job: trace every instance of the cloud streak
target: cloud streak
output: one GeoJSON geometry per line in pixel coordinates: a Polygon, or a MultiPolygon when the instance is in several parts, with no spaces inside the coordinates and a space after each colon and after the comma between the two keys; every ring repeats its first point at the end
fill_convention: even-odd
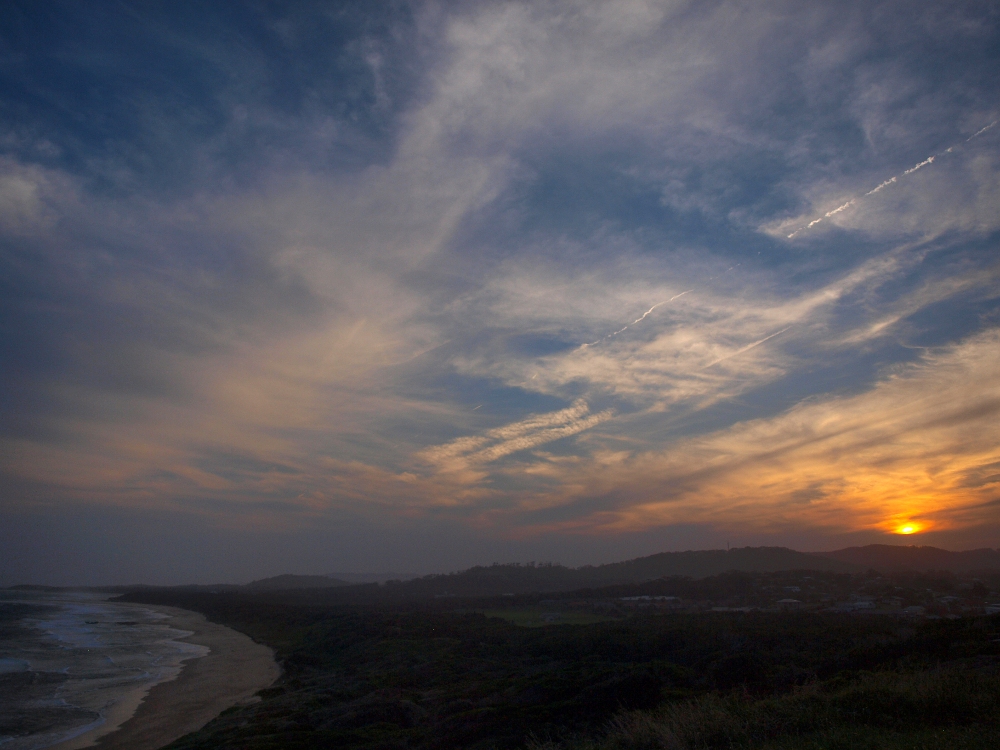
{"type": "Polygon", "coordinates": [[[758,340],[739,349],[731,354],[726,355],[715,360],[704,366],[707,368],[712,367],[726,360],[740,355],[782,334],[789,330],[790,326],[783,329],[758,340]]]}
{"type": "Polygon", "coordinates": [[[586,401],[579,399],[568,408],[547,414],[535,415],[520,421],[489,430],[478,436],[459,438],[443,445],[430,447],[417,454],[418,458],[434,466],[438,472],[457,474],[498,460],[514,453],[532,448],[580,433],[610,419],[613,415],[611,409],[592,414],[586,401]]]}
{"type": "Polygon", "coordinates": [[[638,324],[651,314],[656,308],[673,301],[695,290],[690,289],[673,296],[666,300],[655,304],[639,317],[631,323],[625,326],[620,329],[609,334],[602,339],[586,344],[580,346],[583,348],[594,346],[623,332],[632,326],[638,324]]]}
{"type": "MultiPolygon", "coordinates": [[[[501,378],[505,383],[564,398],[573,389],[584,387],[597,396],[619,398],[632,409],[702,408],[785,377],[798,366],[788,347],[802,347],[807,339],[815,339],[808,347],[823,346],[824,358],[837,349],[857,345],[858,336],[889,336],[893,330],[888,324],[874,332],[870,321],[845,314],[850,300],[877,294],[877,290],[912,273],[926,259],[928,251],[907,244],[866,262],[821,286],[792,295],[771,290],[768,278],[745,271],[736,292],[704,290],[695,295],[686,294],[683,305],[664,314],[640,336],[611,339],[600,346],[576,347],[543,357],[519,358],[456,357],[455,362],[462,372],[501,378]],[[763,354],[758,346],[794,329],[785,345],[763,354]]],[[[504,287],[489,289],[491,321],[517,329],[529,324],[523,317],[524,299],[545,299],[551,306],[551,318],[543,319],[545,327],[566,328],[576,321],[577,303],[590,299],[604,299],[610,316],[615,288],[630,288],[638,281],[613,278],[594,288],[588,280],[548,279],[538,270],[507,274],[504,287]]],[[[942,282],[933,294],[909,299],[904,303],[886,302],[881,320],[911,315],[929,303],[957,294],[958,287],[942,282]]],[[[988,285],[987,276],[965,281],[974,287],[988,285]]]]}
{"type": "MultiPolygon", "coordinates": [[[[957,145],[953,145],[942,151],[932,155],[910,168],[905,170],[901,174],[891,177],[865,193],[861,197],[869,197],[897,183],[901,177],[910,175],[934,163],[936,159],[954,152],[957,145]]],[[[852,198],[847,202],[802,226],[787,235],[787,239],[791,239],[826,220],[855,206],[861,198],[852,198]]],[[[989,130],[998,123],[994,121],[981,129],[965,140],[966,144],[989,130]]]]}
{"type": "MultiPolygon", "coordinates": [[[[552,526],[542,523],[535,531],[559,529],[593,532],[644,528],[680,522],[718,522],[731,529],[777,530],[804,524],[838,533],[867,529],[893,532],[905,521],[919,521],[939,531],[989,522],[991,510],[984,503],[996,490],[995,468],[1000,460],[1000,433],[996,417],[1000,412],[1000,383],[995,366],[1000,334],[994,329],[953,347],[927,354],[920,362],[880,382],[873,390],[856,396],[804,403],[771,418],[750,421],[702,436],[678,441],[663,451],[609,452],[596,456],[593,465],[551,463],[547,472],[580,489],[582,497],[553,493],[531,507],[561,508],[565,519],[552,526]],[[599,511],[573,512],[573,504],[604,493],[610,500],[599,511]],[[986,481],[971,478],[991,475],[986,481]]],[[[521,522],[532,524],[532,512],[526,512],[521,522]]]]}

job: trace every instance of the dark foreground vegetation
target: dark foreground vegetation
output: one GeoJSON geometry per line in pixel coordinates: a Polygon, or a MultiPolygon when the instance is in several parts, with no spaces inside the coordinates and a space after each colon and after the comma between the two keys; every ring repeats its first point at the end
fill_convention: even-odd
{"type": "Polygon", "coordinates": [[[274,647],[285,673],[255,704],[231,709],[200,731],[173,743],[171,750],[291,750],[321,748],[523,748],[571,750],[646,748],[995,748],[1000,731],[1000,616],[978,614],[930,616],[880,611],[779,610],[720,611],[698,606],[699,598],[750,601],[768,591],[779,597],[797,579],[805,608],[812,589],[819,600],[836,587],[884,591],[903,602],[934,599],[934,585],[965,592],[959,602],[996,598],[995,581],[963,582],[952,577],[911,577],[909,586],[873,575],[855,577],[816,572],[780,575],[758,574],[731,574],[704,579],[649,582],[642,587],[685,592],[678,600],[618,588],[567,593],[560,601],[534,594],[490,599],[453,597],[363,604],[311,603],[295,591],[260,594],[149,590],[126,595],[125,599],[197,610],[274,647]],[[545,626],[524,627],[514,623],[530,621],[545,626]],[[583,609],[589,621],[572,620],[583,609]]]}

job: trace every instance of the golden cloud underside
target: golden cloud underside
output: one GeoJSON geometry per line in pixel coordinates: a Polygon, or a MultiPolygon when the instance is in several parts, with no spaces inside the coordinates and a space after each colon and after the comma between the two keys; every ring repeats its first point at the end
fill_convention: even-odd
{"type": "MultiPolygon", "coordinates": [[[[247,410],[241,425],[205,414],[197,424],[207,439],[285,467],[283,471],[259,471],[242,478],[224,477],[197,467],[196,451],[187,444],[195,414],[163,410],[147,415],[159,428],[115,426],[90,435],[89,449],[24,443],[13,445],[16,466],[23,477],[42,479],[81,500],[156,507],[185,487],[193,494],[230,499],[247,511],[227,518],[227,523],[295,526],[335,506],[375,515],[391,508],[408,516],[459,509],[465,521],[521,534],[551,531],[614,533],[677,523],[703,523],[765,532],[806,526],[835,532],[868,528],[896,532],[907,522],[924,530],[963,528],[989,521],[1000,473],[1000,331],[995,329],[930,354],[859,395],[805,402],[777,416],[740,423],[710,434],[679,440],[658,450],[609,450],[598,434],[588,439],[589,453],[558,457],[536,449],[548,441],[575,434],[612,419],[610,412],[591,414],[583,403],[420,452],[420,460],[405,472],[304,453],[298,440],[277,433],[266,439],[260,410],[247,410]],[[286,497],[287,509],[280,513],[255,509],[255,498],[286,497]],[[489,476],[519,481],[519,489],[501,491],[486,481],[489,476]],[[587,501],[604,497],[598,512],[587,501]],[[560,520],[538,520],[538,513],[560,520]]],[[[344,407],[341,430],[348,435],[371,410],[412,408],[413,404],[355,401],[356,417],[344,407]]],[[[317,427],[321,419],[297,410],[299,427],[317,427]]]]}
{"type": "MultiPolygon", "coordinates": [[[[857,396],[803,403],[776,417],[737,424],[728,429],[676,443],[662,452],[596,454],[592,465],[552,466],[548,471],[588,495],[606,494],[627,498],[619,508],[577,518],[554,527],[594,530],[633,530],[661,524],[701,522],[764,530],[808,526],[839,530],[875,528],[896,533],[907,521],[921,530],[956,528],[989,520],[997,509],[982,505],[994,499],[1000,478],[1000,334],[994,329],[947,350],[935,353],[857,396]]],[[[573,503],[575,493],[562,493],[550,503],[573,503]]]]}

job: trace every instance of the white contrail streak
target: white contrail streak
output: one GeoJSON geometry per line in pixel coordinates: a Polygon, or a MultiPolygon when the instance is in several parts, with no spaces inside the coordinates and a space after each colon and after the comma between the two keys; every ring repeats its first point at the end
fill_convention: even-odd
{"type": "Polygon", "coordinates": [[[721,357],[706,365],[704,369],[711,367],[721,362],[746,352],[787,331],[792,326],[789,326],[777,332],[750,344],[728,355],[721,357]]]}
{"type": "Polygon", "coordinates": [[[845,210],[856,203],[856,199],[851,199],[851,200],[835,209],[828,212],[822,216],[812,221],[789,235],[788,238],[792,238],[801,231],[808,229],[830,217],[845,210]]]}
{"type": "Polygon", "coordinates": [[[663,301],[654,305],[641,316],[634,321],[631,325],[633,325],[640,322],[644,319],[651,313],[659,306],[666,303],[666,301],[663,301]]]}
{"type": "Polygon", "coordinates": [[[909,169],[904,171],[902,175],[908,175],[915,172],[923,167],[933,163],[935,159],[935,156],[930,156],[929,158],[909,169]]]}
{"type": "Polygon", "coordinates": [[[865,194],[865,196],[869,196],[874,194],[880,191],[891,184],[896,182],[898,178],[895,176],[885,181],[879,185],[875,188],[865,194]]]}
{"type": "Polygon", "coordinates": [[[579,348],[582,349],[598,344],[607,339],[617,335],[623,332],[632,326],[642,321],[654,311],[658,307],[662,305],[673,301],[695,290],[689,289],[674,296],[668,299],[655,304],[642,315],[631,323],[618,330],[611,333],[596,341],[582,344],[579,348]]]}
{"type": "Polygon", "coordinates": [[[968,138],[966,142],[970,141],[985,132],[997,125],[999,121],[994,121],[978,131],[969,138],[968,138]]]}
{"type": "MultiPolygon", "coordinates": [[[[867,197],[879,192],[892,184],[897,182],[900,177],[909,175],[933,163],[939,157],[954,151],[954,145],[941,152],[930,156],[926,159],[901,173],[886,180],[862,196],[867,197]]],[[[802,232],[811,228],[834,215],[843,211],[856,204],[859,198],[854,198],[841,206],[826,213],[822,216],[800,227],[786,236],[789,240],[802,232]]],[[[1000,121],[994,121],[969,137],[965,142],[969,142],[997,125],[1000,121]]]]}

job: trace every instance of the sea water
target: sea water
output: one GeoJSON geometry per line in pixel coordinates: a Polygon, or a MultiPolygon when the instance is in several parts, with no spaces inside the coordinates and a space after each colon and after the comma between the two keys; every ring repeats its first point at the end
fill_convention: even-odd
{"type": "Polygon", "coordinates": [[[184,660],[206,655],[207,647],[177,641],[192,633],[169,627],[169,616],[140,605],[110,602],[110,594],[85,591],[46,591],[0,590],[0,750],[40,750],[80,735],[105,724],[113,708],[142,694],[155,684],[177,676],[184,660]]]}

